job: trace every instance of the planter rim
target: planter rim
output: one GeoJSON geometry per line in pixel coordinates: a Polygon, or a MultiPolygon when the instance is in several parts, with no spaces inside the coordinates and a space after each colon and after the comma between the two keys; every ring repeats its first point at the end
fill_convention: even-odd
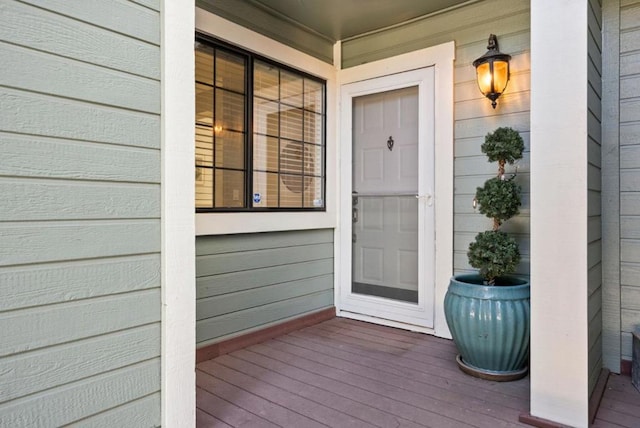
{"type": "Polygon", "coordinates": [[[502,278],[514,283],[514,285],[509,285],[491,286],[482,284],[482,278],[477,274],[462,274],[460,275],[455,275],[451,278],[448,292],[462,296],[487,300],[491,299],[514,300],[529,299],[530,295],[530,286],[529,282],[526,278],[515,276],[506,276],[502,278]]]}

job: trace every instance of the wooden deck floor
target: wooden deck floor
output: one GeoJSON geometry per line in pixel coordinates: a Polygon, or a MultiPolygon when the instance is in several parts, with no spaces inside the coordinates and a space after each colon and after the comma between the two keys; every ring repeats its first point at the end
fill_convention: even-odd
{"type": "MultiPolygon", "coordinates": [[[[506,383],[489,382],[473,378],[460,372],[454,361],[456,350],[451,341],[424,335],[341,318],[334,319],[197,365],[197,428],[220,427],[425,427],[444,428],[475,427],[484,428],[528,426],[518,422],[518,414],[529,411],[529,379],[506,383]]],[[[631,392],[624,383],[615,382],[609,387],[601,408],[605,409],[596,427],[640,427],[640,407],[624,400],[631,392]],[[620,404],[629,404],[629,410],[620,404]]]]}
{"type": "Polygon", "coordinates": [[[592,428],[618,428],[622,427],[633,428],[640,428],[640,392],[633,387],[631,383],[631,378],[627,376],[611,375],[609,378],[606,389],[592,428]]]}

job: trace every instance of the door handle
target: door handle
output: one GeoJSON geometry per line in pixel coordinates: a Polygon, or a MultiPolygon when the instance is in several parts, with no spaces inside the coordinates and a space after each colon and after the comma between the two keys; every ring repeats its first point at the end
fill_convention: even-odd
{"type": "Polygon", "coordinates": [[[352,210],[352,221],[353,223],[357,223],[358,221],[358,209],[355,207],[353,207],[352,210]]]}
{"type": "Polygon", "coordinates": [[[416,195],[416,198],[421,201],[425,201],[428,207],[429,205],[429,207],[433,206],[433,195],[430,193],[428,193],[424,195],[416,195]]]}

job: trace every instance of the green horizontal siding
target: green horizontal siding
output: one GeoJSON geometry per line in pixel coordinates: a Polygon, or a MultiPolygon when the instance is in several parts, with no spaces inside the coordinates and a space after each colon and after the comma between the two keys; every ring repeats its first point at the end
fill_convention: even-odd
{"type": "Polygon", "coordinates": [[[602,248],[601,217],[602,212],[601,193],[601,157],[602,87],[602,12],[600,4],[597,0],[590,0],[588,7],[588,53],[589,57],[588,84],[587,88],[589,113],[587,117],[588,125],[588,137],[586,142],[588,149],[588,190],[587,194],[589,227],[587,233],[588,244],[587,253],[589,274],[588,279],[588,345],[589,395],[594,391],[603,363],[602,334],[603,330],[602,291],[602,248]]]}
{"type": "MultiPolygon", "coordinates": [[[[56,12],[16,1],[3,1],[2,8],[3,24],[0,28],[0,40],[13,44],[104,67],[154,79],[160,79],[160,51],[159,47],[126,34],[111,30],[108,22],[103,25],[83,22],[56,12]]],[[[114,3],[109,14],[94,13],[93,5],[88,5],[83,2],[75,1],[76,14],[83,9],[95,19],[111,21],[113,15],[117,15],[118,6],[114,3]]],[[[155,13],[153,19],[156,32],[159,28],[159,13],[155,13]]],[[[66,2],[58,0],[57,5],[67,10],[66,2]]],[[[41,5],[48,6],[50,2],[37,2],[41,5]]],[[[126,6],[126,2],[121,2],[120,7],[126,6]]],[[[138,23],[133,21],[131,26],[135,27],[138,23]]],[[[124,20],[132,17],[123,17],[124,20]]],[[[102,7],[98,4],[94,7],[102,7]]]]}
{"type": "MultiPolygon", "coordinates": [[[[100,27],[106,28],[112,31],[128,35],[133,38],[142,40],[156,45],[160,45],[160,23],[157,18],[158,14],[151,10],[126,0],[112,0],[108,2],[98,2],[90,8],[81,7],[85,0],[21,0],[24,2],[66,16],[100,27]]],[[[159,1],[147,2],[151,5],[155,4],[155,11],[159,10],[159,1]]]]}
{"type": "Polygon", "coordinates": [[[18,46],[0,44],[0,56],[5,59],[0,65],[0,71],[9,87],[28,87],[35,91],[71,98],[85,100],[153,113],[160,113],[160,101],[158,94],[160,83],[156,80],[134,76],[102,67],[41,52],[18,46]]]}
{"type": "Polygon", "coordinates": [[[0,119],[0,129],[6,132],[49,136],[124,145],[135,145],[147,147],[159,147],[160,131],[160,120],[159,115],[97,105],[89,102],[61,98],[54,96],[22,91],[0,87],[0,102],[3,106],[4,112],[0,119]]]}
{"type": "MultiPolygon", "coordinates": [[[[345,41],[342,45],[342,61],[345,68],[413,51],[419,49],[455,40],[458,47],[465,45],[478,45],[469,51],[456,52],[456,61],[469,63],[486,51],[486,40],[491,33],[496,31],[495,23],[500,22],[499,40],[501,51],[513,54],[514,49],[503,48],[503,35],[521,32],[527,33],[529,24],[529,3],[501,0],[487,3],[483,2],[411,22],[405,25],[393,27],[386,30],[345,41]],[[482,33],[484,43],[477,38],[482,33]],[[482,52],[476,54],[476,48],[482,52]]],[[[528,36],[526,40],[522,40],[520,45],[528,48],[528,36]]]]}
{"type": "Polygon", "coordinates": [[[0,312],[24,308],[91,298],[160,287],[160,258],[158,254],[118,257],[38,265],[24,265],[15,267],[0,269],[0,293],[3,297],[0,301],[0,312]]]}
{"type": "MultiPolygon", "coordinates": [[[[104,410],[110,409],[158,392],[158,386],[160,382],[160,358],[153,359],[85,379],[60,387],[28,396],[23,399],[17,400],[4,407],[0,413],[0,427],[41,427],[60,426],[72,423],[89,415],[98,414],[104,410]]],[[[146,422],[148,426],[158,425],[159,415],[157,407],[150,420],[146,422]]]]}
{"type": "Polygon", "coordinates": [[[13,134],[0,132],[0,149],[3,155],[3,161],[0,165],[0,175],[23,177],[29,177],[118,182],[160,183],[160,161],[159,142],[153,142],[152,147],[128,147],[138,145],[140,141],[131,138],[128,146],[93,143],[38,136],[13,134]]]}
{"type": "Polygon", "coordinates": [[[160,236],[160,1],[154,0],[91,2],[80,0],[8,0],[0,2],[0,117],[0,193],[4,198],[0,210],[0,332],[0,426],[16,428],[73,425],[99,427],[148,427],[160,425],[161,283],[160,236]]]}
{"type": "Polygon", "coordinates": [[[640,27],[637,20],[640,15],[640,1],[630,1],[621,2],[620,17],[620,73],[619,77],[620,91],[619,105],[620,123],[620,179],[620,300],[621,304],[620,319],[622,358],[630,360],[632,356],[631,347],[633,331],[640,329],[640,234],[638,230],[640,214],[640,70],[639,64],[640,40],[640,27]]]}
{"type": "Polygon", "coordinates": [[[37,307],[4,313],[0,314],[0,331],[3,331],[3,339],[0,345],[0,356],[7,356],[81,339],[160,321],[160,293],[158,288],[136,292],[113,295],[61,304],[47,306],[43,308],[37,307]]]}
{"type": "Polygon", "coordinates": [[[73,424],[74,428],[109,428],[116,427],[139,428],[160,427],[160,418],[157,409],[160,408],[160,404],[161,394],[157,392],[136,400],[128,402],[124,404],[80,421],[73,424]]]}
{"type": "Polygon", "coordinates": [[[92,257],[106,257],[156,252],[160,251],[160,220],[118,221],[56,222],[57,223],[46,222],[29,224],[21,222],[0,224],[0,234],[3,238],[3,244],[0,248],[0,266],[82,259],[92,257]]]}
{"type": "Polygon", "coordinates": [[[333,64],[333,41],[303,26],[270,12],[263,7],[257,6],[251,2],[232,0],[196,0],[196,6],[222,17],[286,45],[306,53],[328,63],[333,64]]]}
{"type": "Polygon", "coordinates": [[[0,220],[4,221],[47,220],[64,220],[77,218],[78,214],[76,210],[80,210],[86,219],[106,219],[129,218],[133,219],[156,218],[160,215],[159,187],[153,184],[77,183],[34,179],[30,180],[12,178],[8,179],[0,178],[0,194],[5,195],[4,202],[0,207],[0,220]],[[36,206],[30,205],[29,210],[25,210],[25,205],[34,200],[41,202],[36,206]],[[130,204],[129,201],[136,201],[136,204],[130,204]]]}
{"type": "Polygon", "coordinates": [[[3,369],[12,375],[6,381],[4,390],[0,390],[0,401],[10,400],[53,387],[62,383],[69,383],[98,374],[102,372],[120,368],[156,357],[160,352],[160,328],[157,323],[113,333],[92,337],[86,340],[76,341],[67,346],[61,346],[6,358],[3,362],[3,369]],[[47,366],[40,366],[44,357],[57,363],[47,366]],[[131,343],[136,343],[135,348],[127,345],[131,343]],[[33,369],[39,367],[38,371],[33,369]]]}
{"type": "Polygon", "coordinates": [[[333,230],[328,230],[299,231],[198,237],[196,241],[196,274],[197,278],[196,325],[196,338],[198,346],[203,346],[240,334],[333,306],[333,230]]]}

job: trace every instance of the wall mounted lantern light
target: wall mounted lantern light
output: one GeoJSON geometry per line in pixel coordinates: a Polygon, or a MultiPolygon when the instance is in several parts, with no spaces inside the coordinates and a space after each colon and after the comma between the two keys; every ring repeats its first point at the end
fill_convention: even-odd
{"type": "Polygon", "coordinates": [[[488,41],[487,52],[482,56],[474,61],[473,64],[476,69],[478,85],[482,93],[492,101],[492,106],[495,110],[497,98],[504,92],[510,77],[510,69],[509,62],[511,58],[510,55],[499,52],[497,39],[495,35],[491,34],[488,41]]]}

